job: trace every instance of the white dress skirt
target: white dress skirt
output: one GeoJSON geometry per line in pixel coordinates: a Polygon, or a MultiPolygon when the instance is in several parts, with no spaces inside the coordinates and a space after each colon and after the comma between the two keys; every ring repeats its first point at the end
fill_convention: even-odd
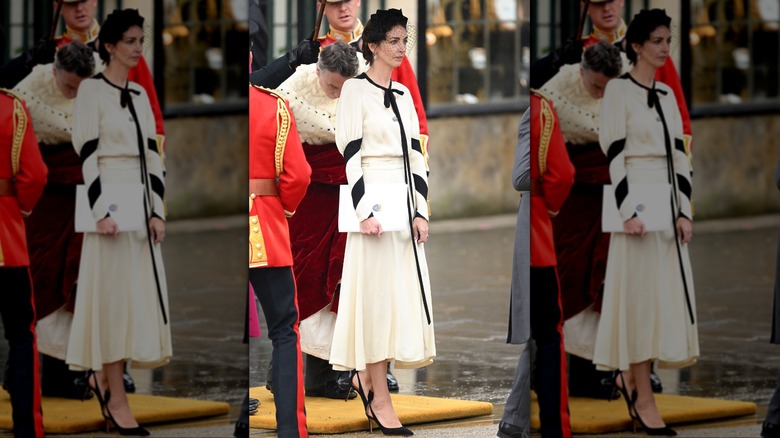
{"type": "MultiPolygon", "coordinates": [[[[643,237],[617,233],[611,235],[605,282],[604,296],[593,361],[601,369],[616,370],[629,370],[629,364],[657,359],[660,367],[677,368],[693,365],[699,355],[697,325],[691,321],[682,280],[674,234],[671,230],[667,232],[648,232],[643,237]]],[[[626,158],[626,171],[629,187],[634,183],[666,183],[668,179],[666,157],[626,158]]],[[[681,245],[681,253],[692,313],[696,316],[694,285],[687,245],[681,245]]]]}
{"type": "MultiPolygon", "coordinates": [[[[410,233],[408,229],[400,232],[384,232],[381,237],[348,233],[337,317],[330,357],[330,362],[336,370],[364,370],[368,364],[386,360],[395,360],[395,368],[418,368],[431,364],[436,353],[429,277],[423,244],[416,245],[431,323],[427,321],[418,278],[410,233]]],[[[366,183],[404,182],[404,166],[402,157],[375,158],[363,158],[362,164],[363,176],[366,183]]]]}
{"type": "MultiPolygon", "coordinates": [[[[115,236],[107,236],[85,232],[82,250],[74,314],[68,346],[66,361],[73,370],[101,370],[103,364],[127,359],[134,368],[151,368],[168,364],[172,354],[170,319],[165,273],[160,244],[152,244],[168,325],[163,321],[147,238],[146,231],[123,232],[115,236]]],[[[124,158],[100,158],[99,165],[101,183],[138,183],[140,176],[140,164],[137,156],[124,158]]]]}

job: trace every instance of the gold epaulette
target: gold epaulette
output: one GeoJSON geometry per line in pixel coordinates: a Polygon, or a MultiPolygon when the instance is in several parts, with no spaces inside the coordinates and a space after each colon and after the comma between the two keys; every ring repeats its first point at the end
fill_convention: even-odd
{"type": "Polygon", "coordinates": [[[539,170],[539,176],[543,175],[546,171],[547,163],[547,156],[555,123],[555,119],[552,108],[551,99],[539,90],[533,90],[531,91],[540,97],[541,105],[541,110],[539,115],[539,119],[541,130],[539,144],[538,158],[539,170]]]}
{"type": "Polygon", "coordinates": [[[21,150],[24,140],[25,133],[29,122],[27,113],[24,107],[23,100],[18,94],[8,89],[0,88],[0,92],[4,93],[13,99],[14,110],[13,113],[13,141],[11,151],[12,177],[16,175],[19,171],[21,150]]]}
{"type": "Polygon", "coordinates": [[[283,171],[283,161],[287,138],[290,130],[292,116],[284,98],[278,91],[252,84],[250,84],[254,87],[276,98],[277,98],[277,129],[275,153],[275,165],[276,177],[279,177],[283,171]]]}

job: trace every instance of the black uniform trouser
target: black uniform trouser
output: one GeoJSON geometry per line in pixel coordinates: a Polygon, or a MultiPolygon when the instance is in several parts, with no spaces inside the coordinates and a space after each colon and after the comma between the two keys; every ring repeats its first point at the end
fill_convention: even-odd
{"type": "Polygon", "coordinates": [[[307,437],[304,403],[302,354],[300,348],[300,335],[298,329],[299,316],[293,275],[291,267],[249,269],[249,280],[261,304],[268,328],[268,334],[273,346],[272,360],[273,368],[272,384],[276,409],[277,433],[280,438],[307,437]]]}
{"type": "Polygon", "coordinates": [[[530,295],[531,334],[537,346],[536,359],[536,368],[538,372],[537,397],[539,406],[542,437],[571,437],[566,378],[566,359],[562,335],[563,316],[560,299],[560,291],[556,267],[530,267],[530,295]]]}
{"type": "Polygon", "coordinates": [[[43,426],[40,389],[39,365],[35,329],[35,315],[30,274],[28,267],[2,267],[0,271],[0,285],[3,285],[0,292],[0,313],[4,328],[4,333],[10,348],[8,361],[10,380],[7,385],[11,400],[14,435],[18,437],[43,437],[43,426]]]}

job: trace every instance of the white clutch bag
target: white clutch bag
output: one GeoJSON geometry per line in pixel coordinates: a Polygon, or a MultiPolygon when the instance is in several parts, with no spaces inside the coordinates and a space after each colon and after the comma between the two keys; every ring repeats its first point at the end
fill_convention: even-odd
{"type": "MultiPolygon", "coordinates": [[[[116,222],[120,232],[144,230],[146,226],[143,203],[143,184],[102,184],[101,189],[101,198],[107,200],[111,216],[116,222]]],[[[96,232],[96,221],[92,213],[87,192],[87,186],[77,184],[76,192],[75,232],[96,232]]]]}
{"type": "MultiPolygon", "coordinates": [[[[647,232],[672,231],[673,222],[671,212],[671,186],[667,184],[643,184],[635,183],[629,185],[629,194],[625,201],[633,204],[632,209],[642,220],[647,232]]],[[[605,185],[603,189],[602,231],[612,233],[623,233],[623,221],[617,208],[613,185],[605,185]]]]}
{"type": "MultiPolygon", "coordinates": [[[[368,200],[372,208],[373,216],[379,221],[384,232],[401,231],[408,228],[407,195],[407,185],[402,183],[378,183],[376,184],[366,184],[364,198],[368,200]]],[[[340,232],[360,232],[360,224],[352,200],[350,185],[340,185],[338,227],[340,232]]]]}

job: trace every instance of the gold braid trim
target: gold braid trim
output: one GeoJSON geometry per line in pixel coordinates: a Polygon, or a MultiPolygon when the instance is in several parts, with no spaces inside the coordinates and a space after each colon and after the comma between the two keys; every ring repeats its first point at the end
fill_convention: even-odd
{"type": "Polygon", "coordinates": [[[23,143],[28,121],[27,114],[20,99],[14,99],[14,106],[13,120],[14,126],[14,134],[11,152],[12,172],[12,176],[15,176],[19,170],[20,158],[21,150],[23,143]]]}
{"type": "Polygon", "coordinates": [[[543,175],[546,171],[547,165],[547,155],[554,126],[554,118],[551,105],[547,99],[542,98],[541,102],[540,125],[542,128],[540,139],[539,152],[539,176],[543,175]]]}
{"type": "Polygon", "coordinates": [[[289,133],[291,121],[290,114],[284,99],[279,98],[277,101],[277,130],[275,154],[275,165],[277,179],[283,171],[283,161],[287,138],[289,133]]]}

